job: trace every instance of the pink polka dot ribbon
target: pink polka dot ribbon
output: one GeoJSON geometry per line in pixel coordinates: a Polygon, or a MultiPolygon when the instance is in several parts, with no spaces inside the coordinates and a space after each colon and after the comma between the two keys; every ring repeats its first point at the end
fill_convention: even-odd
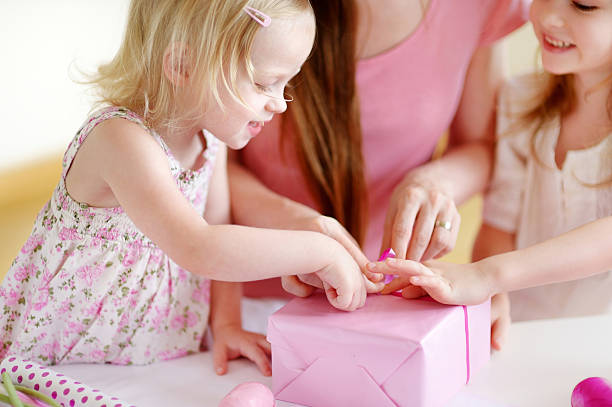
{"type": "Polygon", "coordinates": [[[106,395],[98,390],[74,380],[60,373],[55,372],[48,367],[43,366],[15,355],[9,355],[0,364],[0,374],[7,371],[13,383],[36,390],[50,397],[60,405],[64,407],[73,407],[77,406],[94,407],[136,407],[117,398],[106,395]]]}

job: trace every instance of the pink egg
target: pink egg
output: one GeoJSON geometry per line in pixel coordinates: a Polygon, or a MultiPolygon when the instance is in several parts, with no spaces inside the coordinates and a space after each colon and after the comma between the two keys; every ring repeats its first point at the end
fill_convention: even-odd
{"type": "Polygon", "coordinates": [[[274,395],[268,387],[258,382],[245,382],[237,386],[224,397],[218,407],[274,407],[274,395]]]}
{"type": "Polygon", "coordinates": [[[608,381],[600,377],[591,377],[582,381],[574,388],[571,399],[571,407],[612,407],[612,387],[608,381]]]}

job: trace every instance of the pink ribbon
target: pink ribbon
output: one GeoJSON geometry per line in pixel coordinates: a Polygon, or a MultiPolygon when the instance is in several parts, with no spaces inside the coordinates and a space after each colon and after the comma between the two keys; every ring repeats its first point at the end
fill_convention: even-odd
{"type": "Polygon", "coordinates": [[[466,347],[466,384],[468,384],[470,379],[470,356],[469,333],[469,329],[468,312],[467,307],[466,305],[462,305],[462,306],[464,313],[465,335],[466,341],[465,339],[466,347]]]}
{"type": "MultiPolygon", "coordinates": [[[[470,358],[469,327],[468,310],[466,305],[461,305],[464,315],[464,328],[465,336],[466,358],[466,384],[468,384],[470,379],[470,358]]],[[[428,296],[423,296],[425,297],[417,298],[416,300],[432,302],[437,302],[432,298],[428,296]]],[[[392,293],[394,294],[398,293],[400,297],[402,293],[396,292],[392,293]]]]}

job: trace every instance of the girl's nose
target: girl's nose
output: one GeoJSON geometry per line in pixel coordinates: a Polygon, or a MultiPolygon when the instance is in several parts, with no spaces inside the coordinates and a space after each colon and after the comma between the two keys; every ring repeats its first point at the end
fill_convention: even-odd
{"type": "MultiPolygon", "coordinates": [[[[560,2],[556,0],[546,2],[547,6],[542,11],[542,23],[543,27],[548,28],[560,28],[565,25],[565,21],[562,10],[560,9],[559,4],[560,2]]],[[[565,4],[565,1],[561,2],[565,4]]]]}
{"type": "Polygon", "coordinates": [[[285,99],[274,96],[271,96],[268,101],[266,105],[266,109],[267,111],[275,114],[279,114],[285,112],[287,108],[287,103],[285,99]]]}

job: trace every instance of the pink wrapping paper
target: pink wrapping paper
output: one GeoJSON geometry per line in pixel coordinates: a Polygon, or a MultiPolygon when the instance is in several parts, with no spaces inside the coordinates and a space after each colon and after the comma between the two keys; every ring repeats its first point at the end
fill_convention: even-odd
{"type": "Polygon", "coordinates": [[[448,306],[422,299],[408,300],[394,296],[369,295],[365,307],[353,312],[338,311],[329,304],[324,295],[319,293],[309,298],[293,300],[270,317],[268,327],[268,339],[272,345],[273,391],[277,399],[314,407],[344,406],[409,407],[427,406],[443,406],[490,357],[490,303],[467,307],[467,322],[463,306],[448,306]]]}

